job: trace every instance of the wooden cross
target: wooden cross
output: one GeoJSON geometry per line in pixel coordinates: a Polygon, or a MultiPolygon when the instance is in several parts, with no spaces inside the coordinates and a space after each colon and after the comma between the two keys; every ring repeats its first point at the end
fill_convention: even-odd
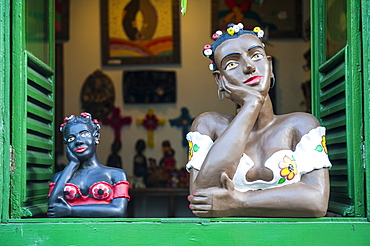
{"type": "Polygon", "coordinates": [[[184,108],[181,108],[181,114],[178,118],[172,119],[169,120],[171,125],[172,126],[181,127],[182,129],[182,133],[183,137],[182,144],[184,147],[188,147],[188,143],[186,139],[186,135],[189,131],[191,125],[194,119],[190,117],[189,111],[186,107],[182,107],[184,108]]]}
{"type": "Polygon", "coordinates": [[[112,112],[111,116],[108,118],[102,121],[103,124],[111,126],[114,130],[114,142],[119,141],[120,141],[120,130],[123,126],[128,125],[130,125],[132,121],[132,118],[129,116],[125,116],[127,117],[120,116],[120,109],[117,107],[115,107],[112,112]]]}
{"type": "Polygon", "coordinates": [[[154,111],[153,109],[149,109],[144,119],[137,119],[136,122],[137,125],[143,125],[146,130],[147,128],[147,141],[148,147],[153,148],[154,146],[154,131],[158,126],[159,125],[165,125],[163,124],[167,121],[164,119],[159,119],[155,116],[154,111]]]}

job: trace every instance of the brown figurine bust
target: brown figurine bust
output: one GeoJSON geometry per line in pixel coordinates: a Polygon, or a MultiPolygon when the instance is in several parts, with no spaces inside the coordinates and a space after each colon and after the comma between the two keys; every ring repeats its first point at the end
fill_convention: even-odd
{"type": "Polygon", "coordinates": [[[202,114],[195,119],[187,136],[189,144],[189,161],[186,168],[190,171],[190,184],[189,207],[196,216],[203,217],[320,217],[326,215],[329,193],[329,181],[328,170],[331,166],[326,149],[325,128],[319,126],[318,120],[312,115],[305,113],[294,113],[275,116],[268,93],[273,75],[271,57],[267,56],[262,42],[263,32],[259,27],[251,31],[243,30],[243,24],[229,24],[226,34],[218,31],[211,37],[216,40],[213,44],[204,46],[203,54],[212,60],[210,65],[218,90],[220,100],[226,98],[241,106],[235,116],[212,112],[202,114]]]}

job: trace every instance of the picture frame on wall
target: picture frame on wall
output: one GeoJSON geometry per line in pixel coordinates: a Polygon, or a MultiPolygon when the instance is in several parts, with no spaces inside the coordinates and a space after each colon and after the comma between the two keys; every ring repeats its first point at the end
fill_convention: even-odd
{"type": "Polygon", "coordinates": [[[69,39],[69,8],[70,4],[69,0],[55,0],[55,37],[56,43],[63,43],[68,41],[69,39]]]}
{"type": "Polygon", "coordinates": [[[102,65],[111,66],[153,64],[173,64],[180,63],[180,13],[178,0],[158,1],[154,1],[144,0],[140,1],[130,0],[100,0],[101,34],[101,39],[102,65]]]}
{"type": "Polygon", "coordinates": [[[218,30],[224,31],[229,23],[243,23],[244,29],[251,30],[257,26],[261,27],[264,31],[267,38],[298,38],[302,37],[303,30],[302,19],[302,0],[281,0],[277,1],[271,0],[246,0],[242,1],[230,0],[212,0],[212,33],[218,30]]]}

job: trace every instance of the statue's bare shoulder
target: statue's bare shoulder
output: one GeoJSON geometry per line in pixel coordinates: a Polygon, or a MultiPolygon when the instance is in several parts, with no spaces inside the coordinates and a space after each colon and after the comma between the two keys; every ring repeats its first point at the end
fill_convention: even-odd
{"type": "Polygon", "coordinates": [[[215,112],[207,112],[198,116],[193,122],[191,129],[192,132],[198,132],[203,135],[208,135],[213,141],[218,138],[218,136],[222,134],[222,133],[228,126],[233,119],[235,117],[232,115],[215,112]]]}

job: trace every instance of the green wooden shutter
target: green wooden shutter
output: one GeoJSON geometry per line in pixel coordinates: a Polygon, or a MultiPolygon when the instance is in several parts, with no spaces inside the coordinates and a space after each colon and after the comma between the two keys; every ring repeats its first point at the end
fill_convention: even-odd
{"type": "Polygon", "coordinates": [[[327,143],[330,159],[333,165],[330,171],[330,178],[331,188],[329,206],[329,211],[338,213],[344,216],[364,216],[364,193],[363,146],[363,120],[361,58],[361,42],[360,23],[361,5],[359,0],[351,1],[342,0],[346,9],[345,13],[347,29],[346,33],[349,38],[345,39],[344,47],[329,58],[327,56],[329,49],[327,38],[328,27],[327,3],[332,1],[312,0],[311,5],[311,31],[312,53],[312,75],[313,113],[327,129],[327,143]]]}
{"type": "Polygon", "coordinates": [[[361,0],[362,18],[362,23],[361,27],[362,31],[362,42],[363,70],[363,82],[364,86],[363,90],[364,100],[364,128],[365,136],[364,141],[365,141],[364,161],[364,165],[366,169],[366,181],[365,192],[367,199],[367,210],[366,208],[368,221],[370,218],[370,192],[369,194],[370,186],[370,167],[369,163],[370,159],[370,145],[369,141],[370,135],[370,14],[370,1],[366,0],[361,0]]]}
{"type": "Polygon", "coordinates": [[[0,37],[3,37],[0,41],[0,142],[2,146],[0,146],[0,184],[2,184],[0,191],[1,202],[0,203],[0,223],[4,223],[9,215],[5,212],[9,206],[9,200],[4,198],[9,196],[9,176],[7,171],[9,166],[10,160],[10,128],[9,124],[10,116],[10,64],[10,24],[9,22],[10,18],[9,14],[10,4],[8,0],[4,0],[0,6],[0,37]]]}
{"type": "Polygon", "coordinates": [[[13,18],[12,29],[12,61],[13,65],[12,72],[12,120],[11,141],[14,154],[14,159],[11,170],[11,217],[16,218],[45,214],[47,205],[48,182],[53,175],[54,157],[54,68],[54,0],[21,0],[13,1],[12,14],[13,18]]]}

